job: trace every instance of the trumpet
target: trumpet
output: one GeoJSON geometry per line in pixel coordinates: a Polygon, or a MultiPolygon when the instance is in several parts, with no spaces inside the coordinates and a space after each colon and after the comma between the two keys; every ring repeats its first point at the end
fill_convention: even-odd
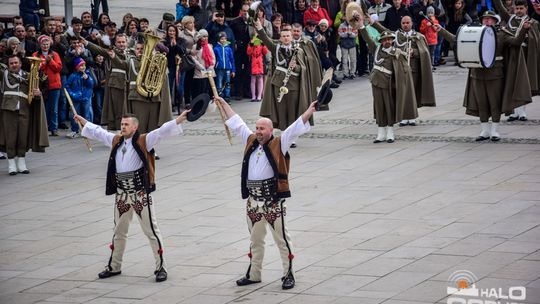
{"type": "Polygon", "coordinates": [[[28,102],[30,105],[34,97],[33,92],[34,90],[39,88],[39,80],[40,82],[39,73],[39,69],[40,65],[44,60],[44,59],[37,57],[26,57],[31,63],[30,71],[29,75],[28,96],[28,102]]]}

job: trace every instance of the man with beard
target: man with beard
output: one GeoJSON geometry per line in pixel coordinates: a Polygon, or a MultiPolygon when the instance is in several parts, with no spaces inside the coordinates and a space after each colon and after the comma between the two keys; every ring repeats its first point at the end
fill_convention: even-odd
{"type": "Polygon", "coordinates": [[[138,130],[139,120],[132,114],[123,115],[121,122],[121,133],[117,135],[107,132],[99,126],[87,121],[81,116],[75,115],[74,119],[83,125],[82,136],[99,141],[111,148],[106,179],[106,195],[115,194],[114,227],[113,241],[109,246],[111,254],[104,271],[98,274],[100,280],[121,274],[122,260],[127,241],[129,225],[134,214],[136,214],[143,232],[149,240],[155,260],[155,278],[158,283],[167,280],[166,266],[163,254],[164,250],[163,240],[157,224],[157,220],[155,215],[153,197],[149,194],[156,189],[155,180],[155,170],[154,147],[164,139],[178,135],[183,132],[180,124],[186,120],[189,111],[185,111],[176,118],[166,123],[158,129],[148,133],[141,134],[138,130]]]}
{"type": "MultiPolygon", "coordinates": [[[[257,119],[255,132],[251,131],[244,122],[223,99],[218,97],[214,100],[220,103],[225,112],[227,120],[226,124],[240,137],[245,146],[241,172],[241,186],[242,198],[247,200],[247,219],[251,242],[248,255],[250,263],[245,276],[235,282],[239,286],[244,286],[261,282],[261,277],[266,230],[269,225],[280,254],[283,268],[282,289],[286,290],[295,287],[295,282],[293,263],[294,257],[290,234],[288,232],[285,221],[286,211],[285,199],[291,196],[288,178],[290,163],[289,149],[296,138],[310,130],[309,121],[315,111],[316,101],[311,103],[305,112],[278,136],[274,137],[271,119],[265,118],[257,119]]],[[[286,47],[288,31],[281,33],[281,40],[286,47]]]]}

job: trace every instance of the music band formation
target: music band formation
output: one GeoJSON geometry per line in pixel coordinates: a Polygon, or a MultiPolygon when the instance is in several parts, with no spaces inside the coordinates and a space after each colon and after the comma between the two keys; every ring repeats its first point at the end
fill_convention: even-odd
{"type": "MultiPolygon", "coordinates": [[[[219,62],[227,56],[226,43],[216,54],[208,46],[208,32],[202,29],[194,34],[193,49],[179,58],[177,66],[186,61],[196,72],[194,85],[199,89],[188,110],[181,111],[179,104],[174,104],[170,86],[176,83],[165,76],[168,69],[167,54],[175,45],[162,43],[157,30],[149,30],[130,43],[127,34],[117,34],[113,47],[92,42],[78,35],[66,35],[65,39],[81,44],[92,53],[101,56],[107,63],[106,87],[100,123],[113,132],[105,131],[95,120],[86,102],[96,79],[88,71],[85,60],[79,57],[73,59],[74,72],[68,79],[69,86],[64,88],[55,76],[62,67],[57,52],[50,48],[54,38],[44,34],[37,38],[40,50],[25,58],[13,53],[7,57],[0,76],[1,101],[0,150],[7,155],[9,175],[29,174],[25,159],[27,151],[42,152],[49,146],[48,133],[54,134],[43,96],[44,81],[48,90],[65,89],[72,113],[72,131],[88,139],[98,141],[111,148],[106,175],[106,195],[115,195],[114,227],[109,260],[98,278],[106,278],[121,274],[123,257],[130,223],[135,213],[150,243],[155,259],[155,275],[158,282],[165,281],[167,277],[163,240],[157,222],[151,193],[156,189],[155,173],[156,147],[162,140],[182,134],[184,121],[194,121],[201,117],[211,102],[218,108],[230,142],[230,130],[241,139],[245,147],[240,173],[242,198],[246,200],[246,218],[250,234],[249,265],[243,277],[235,282],[240,286],[261,282],[265,235],[268,226],[280,253],[283,268],[282,289],[289,289],[295,286],[294,260],[295,252],[286,223],[286,199],[291,197],[288,178],[290,163],[289,149],[295,147],[297,138],[311,129],[314,111],[328,110],[336,77],[332,68],[321,59],[317,45],[308,37],[298,34],[294,26],[285,25],[281,28],[278,39],[273,39],[257,16],[261,1],[243,5],[248,13],[244,21],[257,38],[250,52],[269,55],[270,61],[262,90],[254,99],[261,99],[260,117],[253,132],[234,111],[227,100],[227,80],[235,73],[232,66],[225,74],[208,62],[219,62]],[[172,117],[173,104],[177,106],[180,115],[172,117]],[[274,127],[283,130],[279,136],[272,135],[274,127]]],[[[540,90],[540,23],[527,16],[527,1],[515,0],[513,15],[509,12],[500,0],[494,0],[498,14],[488,10],[479,17],[480,24],[463,25],[454,36],[433,18],[433,10],[428,9],[421,26],[442,37],[453,45],[459,66],[469,69],[463,104],[466,114],[480,118],[481,132],[475,141],[500,141],[499,124],[502,114],[509,115],[508,121],[527,119],[525,107],[540,90]]],[[[433,81],[433,47],[425,36],[413,29],[413,18],[402,16],[399,30],[392,31],[379,22],[377,14],[367,15],[369,11],[363,3],[344,1],[345,8],[339,35],[345,44],[341,51],[346,52],[347,39],[361,37],[366,43],[373,60],[370,78],[372,88],[374,117],[378,128],[374,143],[395,142],[394,125],[416,125],[419,107],[436,105],[433,81]]],[[[219,38],[227,42],[227,32],[219,32],[219,38]]],[[[347,78],[351,71],[348,66],[342,68],[347,78]]]]}

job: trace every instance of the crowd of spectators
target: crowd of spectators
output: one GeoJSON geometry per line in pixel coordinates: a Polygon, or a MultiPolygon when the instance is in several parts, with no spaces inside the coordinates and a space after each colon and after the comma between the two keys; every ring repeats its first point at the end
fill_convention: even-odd
{"type": "MultiPolygon", "coordinates": [[[[48,76],[44,94],[49,130],[53,136],[58,135],[58,129],[68,129],[69,113],[63,88],[67,88],[72,96],[81,96],[78,109],[96,123],[100,123],[104,92],[108,84],[107,76],[111,69],[109,60],[86,49],[79,37],[108,48],[129,49],[135,48],[143,32],[150,30],[161,37],[167,49],[168,78],[175,107],[189,105],[192,98],[201,93],[209,91],[207,72],[214,72],[218,89],[225,99],[246,99],[256,102],[262,99],[264,77],[267,73],[271,55],[248,24],[248,12],[251,1],[234,0],[230,1],[181,0],[164,13],[159,24],[151,25],[145,16],[135,16],[127,11],[121,20],[111,20],[105,4],[104,11],[98,14],[95,7],[64,23],[60,18],[44,17],[34,1],[21,1],[20,16],[15,16],[11,27],[5,29],[0,23],[0,63],[14,53],[23,58],[23,69],[29,70],[28,56],[36,56],[44,59],[40,69],[48,76]]],[[[257,17],[270,37],[278,38],[283,27],[290,26],[315,43],[323,68],[342,69],[343,79],[334,79],[337,84],[344,79],[352,79],[369,73],[369,57],[366,44],[355,29],[344,19],[346,6],[352,0],[262,0],[257,13],[257,17]]],[[[423,33],[428,40],[434,66],[445,64],[449,49],[431,28],[425,25],[428,18],[455,33],[460,25],[474,23],[482,12],[492,8],[489,0],[357,0],[369,16],[377,15],[377,20],[390,30],[398,30],[403,16],[411,16],[416,30],[423,33]]],[[[530,15],[538,19],[540,12],[540,3],[529,3],[530,15]]],[[[512,0],[506,0],[506,6],[511,10],[512,0]]]]}

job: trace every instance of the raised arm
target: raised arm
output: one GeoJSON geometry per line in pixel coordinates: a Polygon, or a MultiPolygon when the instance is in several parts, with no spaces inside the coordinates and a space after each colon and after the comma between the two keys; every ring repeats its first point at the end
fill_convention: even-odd
{"type": "Polygon", "coordinates": [[[510,20],[510,15],[508,11],[504,6],[502,0],[493,0],[492,2],[503,21],[508,22],[509,18],[510,20]]]}
{"type": "Polygon", "coordinates": [[[393,31],[391,31],[379,22],[377,21],[376,21],[371,24],[372,28],[373,27],[380,33],[385,32],[383,31],[391,32],[393,31]]]}
{"type": "Polygon", "coordinates": [[[521,45],[524,41],[526,37],[531,24],[528,20],[523,23],[523,26],[517,36],[511,36],[507,34],[504,34],[504,40],[502,41],[503,45],[508,45],[517,46],[521,45]]]}
{"type": "Polygon", "coordinates": [[[310,130],[309,120],[315,111],[316,113],[316,107],[317,101],[313,101],[310,105],[308,109],[292,124],[281,134],[281,149],[283,154],[285,155],[290,147],[294,141],[296,141],[298,137],[310,130]]]}
{"type": "Polygon", "coordinates": [[[81,124],[83,126],[82,130],[81,135],[90,139],[96,140],[102,142],[105,146],[111,147],[113,139],[115,135],[112,133],[106,131],[99,126],[87,121],[84,117],[78,115],[74,115],[74,120],[81,124]]]}
{"type": "Polygon", "coordinates": [[[229,104],[221,97],[214,97],[214,101],[217,105],[222,107],[224,111],[226,119],[226,125],[238,136],[242,137],[243,144],[246,144],[249,136],[253,133],[238,114],[236,114],[229,104]]]}
{"type": "Polygon", "coordinates": [[[361,36],[366,42],[368,46],[369,52],[372,54],[374,54],[377,48],[376,44],[375,43],[370,36],[365,26],[364,26],[359,29],[359,32],[361,36]]]}
{"type": "Polygon", "coordinates": [[[184,132],[181,125],[187,118],[187,114],[191,111],[189,110],[184,111],[178,116],[174,119],[165,123],[159,128],[152,131],[147,134],[146,138],[146,142],[147,150],[150,151],[159,143],[164,139],[178,135],[184,132]]]}
{"type": "Polygon", "coordinates": [[[258,37],[259,37],[265,46],[273,53],[274,53],[276,48],[276,44],[268,36],[262,25],[257,19],[255,22],[254,20],[254,26],[257,32],[258,37]]]}
{"type": "Polygon", "coordinates": [[[456,36],[451,33],[444,28],[443,28],[438,24],[434,24],[433,27],[438,34],[439,35],[449,42],[451,48],[455,44],[456,36]]]}

